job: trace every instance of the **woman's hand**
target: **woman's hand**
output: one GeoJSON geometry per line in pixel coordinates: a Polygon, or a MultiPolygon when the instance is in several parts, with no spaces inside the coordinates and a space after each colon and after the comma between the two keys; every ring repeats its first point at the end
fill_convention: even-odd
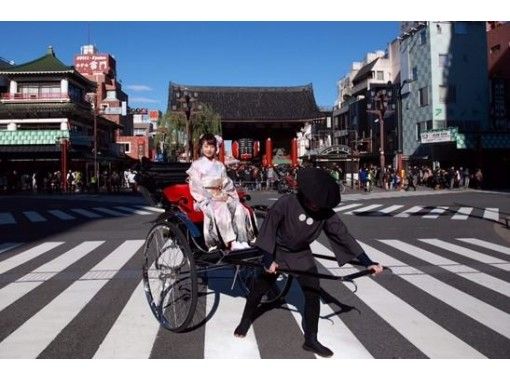
{"type": "Polygon", "coordinates": [[[383,270],[383,266],[379,264],[375,264],[367,267],[367,269],[368,269],[373,271],[372,276],[374,276],[380,273],[382,273],[383,270]]]}
{"type": "Polygon", "coordinates": [[[278,268],[278,264],[277,263],[273,261],[270,266],[269,268],[264,268],[266,272],[270,274],[274,274],[276,273],[278,268]]]}

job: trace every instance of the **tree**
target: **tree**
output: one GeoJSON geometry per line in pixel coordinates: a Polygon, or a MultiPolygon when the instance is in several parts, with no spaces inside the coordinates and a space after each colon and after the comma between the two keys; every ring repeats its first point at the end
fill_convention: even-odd
{"type": "MultiPolygon", "coordinates": [[[[184,113],[176,111],[172,111],[164,113],[158,122],[159,127],[158,132],[155,137],[155,143],[159,150],[162,141],[167,153],[167,157],[171,159],[177,159],[177,156],[184,151],[186,127],[186,119],[184,113]]],[[[209,133],[221,135],[222,131],[220,115],[208,104],[203,104],[201,110],[192,113],[190,122],[192,126],[192,138],[194,147],[202,134],[209,133]]]]}

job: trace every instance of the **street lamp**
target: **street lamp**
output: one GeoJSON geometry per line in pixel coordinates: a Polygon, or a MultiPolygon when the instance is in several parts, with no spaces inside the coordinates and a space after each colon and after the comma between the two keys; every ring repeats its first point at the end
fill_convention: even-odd
{"type": "Polygon", "coordinates": [[[384,141],[384,116],[393,111],[395,107],[395,103],[391,103],[392,99],[393,93],[391,89],[382,88],[376,91],[372,90],[370,91],[371,99],[371,103],[367,103],[367,112],[377,115],[379,119],[380,129],[380,163],[381,171],[384,171],[385,164],[384,141]]]}
{"type": "Polygon", "coordinates": [[[415,81],[414,79],[405,79],[400,85],[400,87],[398,83],[395,84],[395,88],[397,92],[397,169],[399,174],[403,168],[402,162],[403,156],[403,147],[402,145],[403,141],[402,110],[402,90],[405,85],[411,83],[415,81]]]}
{"type": "Polygon", "coordinates": [[[93,115],[93,146],[94,168],[94,175],[97,182],[99,179],[98,167],[97,156],[97,113],[96,100],[97,94],[95,93],[89,93],[88,95],[87,93],[87,98],[91,106],[93,115]]]}
{"type": "MultiPolygon", "coordinates": [[[[186,119],[186,139],[185,154],[187,162],[191,162],[192,155],[193,149],[193,141],[192,131],[191,116],[192,112],[196,111],[201,109],[201,105],[197,104],[198,93],[193,91],[193,93],[186,88],[181,88],[179,87],[176,92],[175,95],[177,101],[180,106],[180,110],[184,112],[186,119]]],[[[174,106],[174,110],[177,110],[177,106],[174,106]]]]}

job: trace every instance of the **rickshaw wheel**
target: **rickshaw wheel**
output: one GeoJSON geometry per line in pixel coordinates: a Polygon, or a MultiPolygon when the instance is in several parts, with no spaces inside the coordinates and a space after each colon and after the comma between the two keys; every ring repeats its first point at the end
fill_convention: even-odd
{"type": "MultiPolygon", "coordinates": [[[[269,304],[277,302],[284,298],[288,292],[292,283],[292,277],[284,273],[280,273],[277,278],[274,287],[267,292],[262,298],[260,302],[263,304],[269,304]]],[[[253,267],[243,267],[239,273],[239,282],[244,293],[248,295],[253,288],[255,281],[259,275],[264,269],[253,267]]]]}
{"type": "Polygon", "coordinates": [[[165,222],[159,222],[152,227],[146,239],[144,250],[145,261],[143,267],[144,290],[151,309],[154,315],[163,327],[171,331],[179,332],[187,328],[194,315],[198,299],[197,274],[193,255],[185,236],[176,224],[165,222]]]}

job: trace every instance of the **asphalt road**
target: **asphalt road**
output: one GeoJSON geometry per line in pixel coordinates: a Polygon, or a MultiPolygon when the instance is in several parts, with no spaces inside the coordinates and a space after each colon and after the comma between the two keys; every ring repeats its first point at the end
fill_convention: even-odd
{"type": "MultiPolygon", "coordinates": [[[[231,336],[244,307],[244,295],[238,285],[231,288],[233,271],[229,269],[214,272],[201,282],[199,301],[190,332],[176,334],[161,328],[150,311],[141,284],[144,240],[159,210],[144,207],[143,199],[135,196],[88,196],[42,197],[20,195],[0,198],[0,357],[5,358],[116,358],[315,358],[313,354],[302,350],[301,314],[303,306],[299,288],[293,285],[284,303],[261,314],[244,340],[231,336]]],[[[510,195],[502,192],[441,192],[346,194],[336,210],[371,258],[389,268],[382,276],[358,279],[358,291],[353,294],[351,285],[323,280],[319,339],[335,352],[335,358],[510,358],[510,231],[503,226],[503,218],[510,215],[510,195]]],[[[351,273],[353,268],[338,268],[334,261],[321,260],[318,264],[321,271],[336,274],[351,273]]],[[[252,193],[252,204],[271,204],[280,195],[273,193],[252,193]]],[[[323,236],[312,246],[315,252],[332,256],[327,239],[323,236]]]]}

